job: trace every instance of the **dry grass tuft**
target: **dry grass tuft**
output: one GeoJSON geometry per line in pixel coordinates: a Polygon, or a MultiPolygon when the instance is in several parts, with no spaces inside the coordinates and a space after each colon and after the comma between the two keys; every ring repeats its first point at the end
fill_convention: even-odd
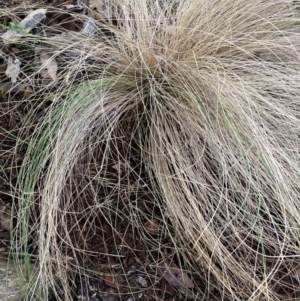
{"type": "MultiPolygon", "coordinates": [[[[71,300],[70,280],[74,274],[90,277],[86,267],[89,260],[103,255],[103,251],[90,252],[89,241],[101,239],[104,220],[111,230],[118,247],[126,248],[126,231],[118,230],[118,223],[126,221],[136,240],[142,240],[148,251],[148,264],[153,267],[153,278],[157,273],[158,259],[166,259],[165,249],[176,264],[188,272],[196,287],[184,292],[193,300],[205,300],[214,294],[223,300],[285,300],[298,299],[299,275],[296,268],[299,261],[300,207],[299,191],[300,103],[300,22],[297,2],[288,0],[191,0],[181,1],[112,0],[103,18],[97,14],[94,20],[95,32],[92,36],[60,29],[53,35],[35,36],[42,48],[51,51],[59,66],[57,81],[36,90],[42,94],[40,107],[49,102],[33,133],[19,178],[17,191],[19,216],[16,234],[19,252],[23,252],[25,262],[29,262],[29,240],[34,239],[38,248],[37,273],[27,298],[33,300],[33,292],[45,300],[55,286],[55,276],[61,281],[60,290],[54,290],[58,300],[71,300]],[[149,220],[158,224],[159,231],[149,229],[149,220]]],[[[114,254],[106,248],[105,255],[121,261],[122,251],[114,254]]],[[[84,16],[75,13],[71,16],[81,25],[86,21],[84,16]]],[[[38,114],[33,110],[29,120],[38,114]]],[[[23,39],[30,43],[30,36],[23,39]]]]}

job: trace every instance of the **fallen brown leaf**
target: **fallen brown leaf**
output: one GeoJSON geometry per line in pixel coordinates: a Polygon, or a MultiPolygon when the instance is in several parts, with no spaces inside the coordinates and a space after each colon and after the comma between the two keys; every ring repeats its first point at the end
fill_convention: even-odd
{"type": "Polygon", "coordinates": [[[175,265],[169,266],[166,264],[163,266],[159,266],[157,267],[160,274],[165,278],[167,282],[175,287],[184,288],[194,288],[194,284],[192,280],[190,278],[187,273],[182,270],[175,265]]]}
{"type": "Polygon", "coordinates": [[[117,274],[114,274],[110,275],[106,275],[104,278],[104,282],[107,286],[118,289],[119,290],[122,286],[124,282],[124,280],[122,276],[117,274]]]}
{"type": "MultiPolygon", "coordinates": [[[[40,53],[40,59],[42,63],[44,68],[42,69],[46,68],[49,76],[54,82],[56,79],[57,72],[58,66],[56,60],[50,56],[50,55],[43,51],[41,52],[40,53]]],[[[45,73],[42,75],[45,77],[47,77],[45,73]]]]}

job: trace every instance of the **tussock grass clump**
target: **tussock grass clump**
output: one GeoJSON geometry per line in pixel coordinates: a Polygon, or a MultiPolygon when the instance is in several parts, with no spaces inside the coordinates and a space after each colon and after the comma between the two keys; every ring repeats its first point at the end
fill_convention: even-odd
{"type": "MultiPolygon", "coordinates": [[[[47,101],[48,105],[33,134],[18,181],[18,224],[15,232],[19,249],[28,261],[30,238],[38,245],[38,269],[30,289],[45,299],[53,290],[57,299],[62,299],[59,290],[63,290],[65,301],[73,298],[70,282],[74,273],[88,278],[88,261],[103,255],[121,260],[128,233],[147,247],[147,265],[154,267],[148,277],[157,277],[157,259],[166,260],[166,250],[171,250],[171,260],[187,272],[195,285],[184,292],[193,299],[206,300],[216,294],[223,300],[284,300],[297,297],[300,229],[299,167],[300,31],[298,5],[295,1],[267,0],[209,0],[165,1],[113,0],[105,9],[105,14],[95,14],[93,36],[60,29],[54,36],[40,36],[41,47],[51,48],[59,66],[59,77],[46,88],[58,87],[55,94],[44,88],[40,106],[47,101]],[[117,247],[114,254],[100,241],[104,225],[108,225],[117,247]],[[151,236],[143,225],[152,218],[159,221],[159,234],[151,236]],[[90,251],[90,240],[99,241],[99,249],[90,251]],[[117,224],[128,221],[128,229],[119,229],[117,224]],[[54,277],[60,278],[60,289],[55,289],[54,277]]],[[[86,22],[86,17],[75,13],[71,16],[80,24],[86,22]]]]}

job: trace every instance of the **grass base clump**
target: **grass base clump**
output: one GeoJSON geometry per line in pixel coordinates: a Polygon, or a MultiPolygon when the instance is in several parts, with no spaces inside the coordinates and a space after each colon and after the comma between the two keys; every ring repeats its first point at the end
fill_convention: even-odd
{"type": "MultiPolygon", "coordinates": [[[[160,265],[176,265],[186,274],[175,287],[192,300],[244,300],[285,300],[298,298],[299,276],[299,231],[300,227],[299,170],[300,32],[298,4],[294,1],[222,0],[156,1],[112,0],[103,15],[96,13],[93,36],[61,29],[54,36],[40,37],[40,46],[46,49],[50,46],[59,67],[59,77],[47,87],[56,89],[56,94],[43,89],[42,107],[44,99],[48,103],[33,133],[18,181],[19,219],[15,233],[25,258],[30,259],[29,245],[34,239],[38,257],[36,279],[27,298],[32,300],[32,291],[46,301],[50,289],[58,301],[62,298],[57,291],[62,290],[65,300],[73,299],[72,285],[76,282],[75,277],[90,278],[96,262],[104,259],[111,265],[121,265],[122,285],[113,286],[123,300],[129,300],[128,291],[137,299],[142,298],[133,287],[123,266],[127,253],[144,260],[146,282],[153,283],[162,275],[160,265]],[[60,279],[59,290],[55,288],[55,276],[60,279]],[[148,224],[155,224],[154,231],[148,224]]],[[[106,282],[111,272],[102,266],[98,276],[106,282]]],[[[74,13],[72,17],[83,24],[86,20],[84,15],[74,13]]],[[[144,300],[158,300],[159,296],[154,291],[152,297],[144,300]]]]}

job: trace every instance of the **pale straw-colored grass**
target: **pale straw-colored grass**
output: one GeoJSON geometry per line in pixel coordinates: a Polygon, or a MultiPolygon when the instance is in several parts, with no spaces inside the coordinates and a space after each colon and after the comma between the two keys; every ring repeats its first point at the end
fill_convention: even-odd
{"type": "MultiPolygon", "coordinates": [[[[51,103],[33,134],[18,182],[19,219],[16,235],[24,246],[18,250],[26,252],[27,236],[34,235],[39,252],[37,270],[31,290],[46,299],[55,275],[61,280],[66,300],[71,300],[69,280],[73,272],[80,271],[84,275],[84,259],[98,255],[88,251],[72,233],[80,231],[85,240],[99,231],[99,218],[106,219],[113,229],[116,219],[128,219],[136,234],[158,250],[164,250],[163,237],[169,237],[169,244],[182,268],[189,270],[191,278],[196,278],[194,291],[189,293],[192,299],[207,300],[209,293],[219,289],[223,300],[287,300],[288,293],[299,290],[299,274],[295,271],[299,261],[300,207],[299,193],[300,75],[300,22],[297,2],[286,0],[195,0],[177,1],[111,0],[108,12],[109,18],[95,21],[96,31],[93,37],[73,32],[64,32],[62,36],[40,37],[46,50],[52,44],[54,56],[59,63],[59,78],[49,86],[58,87],[55,94],[44,89],[41,101],[50,99],[51,103]],[[151,197],[158,212],[151,213],[140,210],[138,188],[132,185],[130,175],[141,176],[127,163],[132,153],[139,156],[144,168],[151,197]],[[143,221],[153,217],[160,219],[162,234],[151,240],[143,227],[143,221]],[[127,172],[111,172],[111,165],[125,163],[127,172]],[[38,213],[34,224],[28,224],[31,215],[36,209],[38,213]],[[205,283],[206,291],[199,283],[200,278],[205,283]],[[137,194],[134,202],[128,195],[137,194]],[[127,213],[118,208],[129,208],[127,213]]],[[[74,13],[73,18],[85,18],[74,13]]],[[[28,293],[28,299],[33,300],[33,295],[28,293]]]]}

